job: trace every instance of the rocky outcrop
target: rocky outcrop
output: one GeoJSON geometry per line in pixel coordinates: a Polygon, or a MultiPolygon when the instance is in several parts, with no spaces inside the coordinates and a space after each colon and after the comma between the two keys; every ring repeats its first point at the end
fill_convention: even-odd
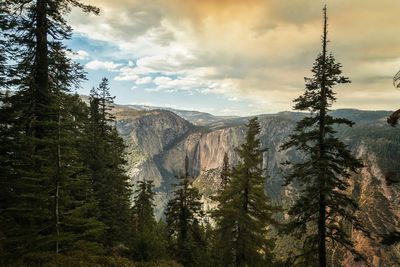
{"type": "Polygon", "coordinates": [[[153,179],[157,191],[156,204],[157,216],[160,217],[168,197],[172,182],[170,176],[165,175],[164,171],[160,166],[159,158],[169,147],[173,147],[177,141],[183,138],[196,127],[172,112],[161,110],[139,111],[123,106],[117,106],[114,111],[117,120],[116,127],[123,138],[127,146],[127,173],[131,179],[132,184],[139,180],[148,179],[153,179]]]}
{"type": "MultiPolygon", "coordinates": [[[[400,245],[385,246],[381,244],[382,236],[400,228],[400,187],[395,185],[389,185],[386,181],[384,171],[380,168],[377,154],[370,150],[366,144],[362,143],[357,148],[356,154],[363,160],[365,166],[358,175],[354,175],[353,192],[357,196],[361,211],[357,214],[362,220],[371,235],[371,239],[359,232],[353,230],[352,238],[355,243],[356,248],[368,255],[368,262],[373,266],[399,266],[400,262],[400,245]]],[[[354,262],[353,257],[347,254],[344,258],[342,264],[335,266],[361,267],[366,265],[362,262],[354,262]]]]}

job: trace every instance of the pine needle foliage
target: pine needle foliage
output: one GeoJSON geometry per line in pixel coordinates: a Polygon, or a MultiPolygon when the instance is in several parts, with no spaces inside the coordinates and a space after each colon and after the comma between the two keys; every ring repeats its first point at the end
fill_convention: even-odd
{"type": "Polygon", "coordinates": [[[286,227],[287,233],[296,233],[300,235],[308,234],[304,258],[314,258],[314,263],[321,267],[327,266],[327,255],[333,244],[339,244],[359,257],[362,256],[355,249],[349,232],[346,226],[351,225],[357,230],[366,232],[360,221],[355,215],[359,208],[356,200],[351,197],[351,191],[352,173],[357,172],[363,166],[361,161],[354,157],[344,143],[336,137],[335,126],[340,125],[351,126],[355,123],[343,118],[335,118],[329,115],[329,109],[336,100],[335,93],[333,89],[336,85],[350,83],[350,79],[342,75],[341,64],[337,63],[333,55],[327,51],[327,15],[324,7],[324,23],[322,39],[322,51],[318,56],[311,71],[313,75],[311,78],[305,78],[305,93],[293,101],[295,110],[310,112],[310,115],[298,122],[296,127],[288,142],[283,145],[282,149],[294,148],[303,153],[305,157],[303,162],[287,162],[290,168],[289,173],[286,177],[286,185],[296,181],[300,186],[300,196],[289,212],[291,220],[286,227]]]}
{"type": "Polygon", "coordinates": [[[204,215],[202,208],[201,196],[197,189],[192,186],[191,179],[189,172],[189,160],[186,155],[185,162],[185,174],[177,177],[179,181],[171,199],[169,201],[165,213],[168,234],[170,242],[170,250],[178,261],[185,266],[202,266],[203,259],[205,249],[205,245],[202,233],[201,221],[204,215]]]}
{"type": "Polygon", "coordinates": [[[261,148],[261,142],[258,136],[260,132],[260,127],[257,118],[252,118],[247,125],[246,142],[236,149],[241,161],[238,165],[233,167],[231,171],[225,187],[217,199],[219,203],[218,209],[212,213],[213,217],[216,222],[216,249],[221,257],[220,261],[223,266],[263,266],[268,263],[272,264],[272,250],[274,246],[274,240],[265,238],[270,228],[278,224],[273,217],[274,213],[278,211],[278,207],[272,205],[270,199],[265,195],[264,188],[266,178],[263,174],[263,155],[266,150],[261,148]]]}
{"type": "Polygon", "coordinates": [[[101,243],[109,250],[120,245],[127,247],[129,240],[129,236],[125,233],[130,232],[131,226],[130,220],[131,216],[130,206],[131,186],[129,182],[129,178],[125,173],[124,167],[126,163],[125,156],[125,145],[122,139],[118,134],[115,125],[114,117],[110,112],[113,106],[113,97],[111,97],[107,78],[103,78],[98,87],[92,89],[90,97],[89,118],[86,129],[87,140],[84,159],[90,170],[94,194],[99,206],[99,219],[107,228],[102,238],[101,243]]]}

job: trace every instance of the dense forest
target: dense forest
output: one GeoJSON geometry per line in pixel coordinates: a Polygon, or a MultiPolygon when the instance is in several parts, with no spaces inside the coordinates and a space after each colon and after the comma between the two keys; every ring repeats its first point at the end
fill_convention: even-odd
{"type": "MultiPolygon", "coordinates": [[[[181,173],[176,173],[176,184],[162,217],[158,221],[154,213],[155,190],[152,176],[132,184],[126,172],[126,147],[115,126],[114,101],[108,80],[104,78],[91,90],[88,101],[84,101],[75,91],[86,78],[83,67],[73,61],[69,55],[75,53],[67,48],[64,42],[72,37],[72,29],[65,19],[74,7],[86,14],[101,15],[101,10],[77,0],[47,0],[29,1],[3,0],[0,4],[0,196],[0,266],[243,266],[328,266],[327,259],[333,246],[339,246],[353,255],[354,262],[367,262],[362,251],[357,250],[348,229],[355,229],[367,237],[372,238],[360,219],[356,215],[358,204],[349,192],[352,175],[359,172],[363,164],[344,143],[345,135],[337,135],[337,128],[354,126],[351,120],[331,116],[330,109],[336,100],[334,87],[351,81],[342,74],[341,65],[328,50],[327,8],[323,10],[321,51],[316,58],[311,70],[312,76],[305,79],[304,93],[294,100],[294,109],[308,114],[298,121],[295,129],[281,149],[294,149],[303,155],[303,161],[281,162],[287,170],[285,186],[297,185],[300,195],[288,210],[274,202],[265,194],[264,185],[269,178],[266,174],[263,158],[269,147],[262,147],[259,137],[260,125],[256,117],[249,120],[246,126],[246,141],[236,149],[241,163],[231,167],[226,153],[218,193],[212,197],[218,204],[213,211],[203,209],[201,193],[192,184],[187,156],[181,173]],[[294,238],[303,245],[301,251],[293,251],[285,260],[274,255],[275,243],[281,238],[294,238]]],[[[377,130],[362,134],[375,141],[372,145],[378,147],[391,155],[399,153],[398,147],[381,145],[374,135],[382,134],[377,130]]],[[[383,238],[390,245],[399,241],[398,232],[383,238]]],[[[382,160],[382,164],[399,165],[382,160]]],[[[351,135],[357,128],[344,132],[351,135]]]]}

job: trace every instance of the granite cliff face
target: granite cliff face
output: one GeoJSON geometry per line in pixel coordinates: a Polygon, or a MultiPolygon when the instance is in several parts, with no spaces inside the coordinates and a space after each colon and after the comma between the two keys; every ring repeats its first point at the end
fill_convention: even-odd
{"type": "MultiPolygon", "coordinates": [[[[143,179],[154,179],[157,192],[157,216],[161,217],[166,203],[176,181],[175,176],[182,174],[185,156],[189,156],[190,166],[190,174],[194,180],[193,184],[200,189],[204,196],[203,200],[207,209],[211,209],[216,205],[208,198],[218,189],[220,168],[222,164],[224,153],[228,153],[232,166],[239,161],[234,149],[244,142],[247,118],[212,119],[207,123],[202,120],[201,125],[196,125],[198,117],[190,122],[170,111],[162,110],[140,110],[130,107],[116,106],[117,128],[125,140],[128,147],[128,162],[127,171],[133,182],[143,179]]],[[[351,192],[359,201],[361,208],[360,216],[369,228],[374,239],[365,238],[359,233],[352,231],[356,246],[368,255],[368,261],[374,266],[398,266],[400,259],[400,247],[379,245],[381,235],[400,228],[400,186],[391,182],[399,180],[400,166],[400,130],[386,126],[385,119],[389,112],[368,112],[352,110],[339,110],[332,113],[336,116],[343,116],[353,120],[357,123],[352,129],[340,128],[338,134],[364,162],[365,166],[359,174],[355,174],[351,192]]],[[[266,193],[275,201],[287,206],[297,195],[294,187],[282,187],[282,177],[284,170],[280,164],[284,161],[301,157],[296,151],[280,151],[280,146],[292,131],[296,121],[304,115],[299,113],[286,112],[273,115],[259,115],[262,145],[269,149],[264,156],[264,165],[267,169],[269,178],[265,186],[266,193]]],[[[339,250],[334,250],[335,260],[332,266],[365,266],[360,263],[354,262],[352,257],[343,253],[339,250]]],[[[289,244],[281,244],[282,249],[289,244]]]]}
{"type": "Polygon", "coordinates": [[[175,142],[186,135],[193,129],[193,125],[172,112],[156,110],[148,111],[138,111],[118,106],[115,112],[117,120],[117,128],[127,145],[127,172],[133,183],[139,180],[148,179],[152,179],[157,189],[157,207],[158,215],[160,216],[167,200],[171,185],[171,177],[164,174],[158,158],[166,151],[169,146],[173,146],[175,142]]]}

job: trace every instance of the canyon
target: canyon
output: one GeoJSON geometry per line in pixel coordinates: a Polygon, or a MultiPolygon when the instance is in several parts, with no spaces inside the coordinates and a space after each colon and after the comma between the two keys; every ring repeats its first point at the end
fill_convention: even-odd
{"type": "MultiPolygon", "coordinates": [[[[185,156],[189,158],[189,172],[193,180],[193,186],[197,187],[203,196],[204,210],[212,210],[217,204],[209,198],[219,190],[221,168],[224,154],[228,153],[230,166],[234,166],[240,160],[234,150],[243,143],[246,133],[246,123],[249,118],[243,117],[220,117],[205,113],[193,111],[167,110],[153,107],[116,105],[114,109],[117,129],[126,142],[127,150],[127,172],[133,185],[137,180],[150,179],[154,181],[156,193],[156,216],[161,219],[166,204],[177,181],[177,176],[183,175],[185,156]]],[[[365,166],[353,176],[350,194],[359,202],[360,210],[357,215],[362,219],[371,234],[371,239],[350,228],[355,247],[367,255],[367,261],[373,266],[398,266],[400,259],[400,245],[385,246],[381,244],[382,236],[400,229],[400,163],[400,129],[387,126],[386,119],[391,112],[385,111],[364,111],[349,109],[331,111],[334,117],[344,117],[357,123],[351,128],[339,126],[337,135],[344,141],[355,155],[362,160],[365,166]]],[[[260,139],[264,148],[268,148],[264,155],[264,167],[266,171],[265,193],[275,202],[287,208],[298,195],[296,185],[283,186],[285,167],[281,164],[288,160],[301,160],[302,155],[293,150],[283,151],[279,148],[292,132],[297,121],[306,115],[301,113],[289,112],[282,112],[275,114],[265,114],[257,116],[261,127],[260,139]]],[[[332,266],[366,266],[361,262],[355,262],[353,258],[334,246],[330,257],[332,266]]],[[[287,256],[288,246],[298,246],[283,238],[277,242],[277,254],[283,258],[287,256]]]]}

